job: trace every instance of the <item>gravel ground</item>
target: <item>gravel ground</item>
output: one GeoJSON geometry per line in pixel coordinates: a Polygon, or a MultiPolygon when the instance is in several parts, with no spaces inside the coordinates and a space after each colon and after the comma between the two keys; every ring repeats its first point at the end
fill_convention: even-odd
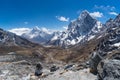
{"type": "MultiPolygon", "coordinates": [[[[12,55],[10,54],[8,55],[4,55],[0,56],[0,80],[95,80],[96,78],[96,76],[90,73],[89,74],[89,69],[74,70],[75,69],[76,69],[74,65],[73,70],[64,70],[64,66],[62,64],[61,66],[58,64],[60,67],[60,69],[54,72],[50,72],[49,68],[47,67],[43,67],[43,75],[39,77],[36,77],[34,74],[35,69],[35,65],[33,63],[32,65],[30,61],[29,63],[27,60],[18,60],[17,62],[16,57],[16,56],[12,54],[12,55]]],[[[34,63],[33,61],[32,64],[33,62],[34,63]]]]}
{"type": "Polygon", "coordinates": [[[43,75],[40,77],[38,77],[34,76],[35,66],[29,65],[27,65],[23,64],[25,65],[22,64],[21,66],[20,62],[13,63],[1,62],[0,65],[0,80],[95,80],[96,78],[96,76],[92,75],[94,74],[89,73],[89,69],[85,69],[76,71],[72,71],[70,70],[66,71],[62,69],[60,69],[57,71],[51,73],[48,69],[43,69],[43,75]]]}

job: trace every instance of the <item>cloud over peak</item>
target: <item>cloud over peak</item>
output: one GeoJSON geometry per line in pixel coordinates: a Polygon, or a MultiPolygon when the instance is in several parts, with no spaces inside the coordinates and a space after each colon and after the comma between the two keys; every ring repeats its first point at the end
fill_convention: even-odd
{"type": "Polygon", "coordinates": [[[16,35],[22,36],[21,35],[30,31],[32,30],[29,28],[15,28],[7,31],[17,34],[16,35]]]}
{"type": "Polygon", "coordinates": [[[56,18],[60,21],[64,22],[68,22],[69,20],[70,19],[63,16],[56,16],[56,18]]]}
{"type": "Polygon", "coordinates": [[[99,18],[103,17],[103,13],[97,11],[97,12],[90,13],[91,16],[95,18],[99,18]]]}

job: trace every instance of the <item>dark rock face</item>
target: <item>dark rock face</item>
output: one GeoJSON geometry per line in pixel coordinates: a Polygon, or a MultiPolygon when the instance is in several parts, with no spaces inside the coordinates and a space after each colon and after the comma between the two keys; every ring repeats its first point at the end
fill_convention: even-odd
{"type": "Polygon", "coordinates": [[[120,53],[115,53],[117,54],[112,55],[111,59],[113,59],[120,60],[120,53]]]}
{"type": "Polygon", "coordinates": [[[64,70],[68,70],[73,67],[73,64],[68,64],[70,65],[66,65],[64,69],[64,70]]]}
{"type": "MultiPolygon", "coordinates": [[[[119,27],[114,30],[111,29],[109,31],[111,32],[106,33],[109,35],[103,41],[101,41],[100,45],[99,45],[99,49],[100,51],[108,52],[117,49],[120,47],[115,44],[120,43],[120,28],[119,27]],[[111,30],[111,31],[110,31],[111,30]]],[[[101,55],[102,55],[102,54],[101,55]]]]}
{"type": "MultiPolygon", "coordinates": [[[[93,19],[89,14],[87,11],[83,11],[80,16],[76,21],[72,22],[68,25],[68,30],[75,35],[75,32],[77,36],[79,34],[83,35],[86,35],[94,26],[96,24],[97,20],[93,19]]],[[[79,35],[79,36],[80,36],[81,35],[79,35]]]]}
{"type": "Polygon", "coordinates": [[[105,60],[104,63],[101,73],[100,71],[99,74],[98,79],[101,80],[120,80],[120,60],[112,59],[114,60],[105,60]]]}
{"type": "Polygon", "coordinates": [[[103,35],[104,39],[99,43],[97,51],[101,52],[100,51],[102,52],[101,54],[100,52],[101,57],[102,55],[103,51],[104,52],[107,53],[110,51],[112,51],[118,49],[119,49],[119,44],[116,43],[120,43],[120,15],[118,15],[114,20],[112,19],[108,20],[105,25],[107,25],[105,26],[109,28],[106,30],[104,37],[103,35]]]}
{"type": "Polygon", "coordinates": [[[92,52],[91,58],[89,62],[90,66],[89,67],[91,68],[90,71],[92,73],[95,75],[97,75],[98,71],[97,73],[97,67],[99,63],[102,59],[100,55],[96,52],[94,52],[93,54],[92,52]]]}
{"type": "Polygon", "coordinates": [[[107,58],[107,59],[101,61],[98,66],[97,69],[98,67],[98,80],[120,80],[120,53],[114,53],[114,54],[108,57],[107,58]]]}

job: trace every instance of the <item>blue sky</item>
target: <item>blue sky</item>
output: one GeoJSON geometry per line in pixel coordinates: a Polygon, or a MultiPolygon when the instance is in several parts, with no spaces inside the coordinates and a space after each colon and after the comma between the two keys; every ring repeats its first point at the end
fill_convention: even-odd
{"type": "Polygon", "coordinates": [[[14,28],[18,28],[25,27],[31,28],[35,26],[44,27],[51,29],[58,29],[56,30],[62,29],[69,24],[71,20],[75,19],[79,16],[81,11],[86,10],[87,10],[94,16],[99,20],[104,23],[105,21],[111,17],[112,18],[114,18],[119,12],[120,14],[120,0],[0,0],[0,28],[7,30],[14,28]]]}

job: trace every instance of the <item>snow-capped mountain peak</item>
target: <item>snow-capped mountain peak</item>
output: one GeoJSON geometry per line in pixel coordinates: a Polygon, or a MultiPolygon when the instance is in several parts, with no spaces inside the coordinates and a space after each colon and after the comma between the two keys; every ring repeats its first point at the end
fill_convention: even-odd
{"type": "MultiPolygon", "coordinates": [[[[31,47],[37,45],[31,42],[26,39],[16,35],[16,34],[6,31],[0,28],[0,45],[1,47],[4,46],[6,47],[7,46],[11,47],[12,46],[27,47],[31,47]]],[[[24,29],[23,28],[23,30],[24,30],[24,29]]]]}
{"type": "Polygon", "coordinates": [[[47,29],[43,27],[44,28],[40,28],[37,26],[33,28],[17,28],[10,30],[9,31],[23,37],[33,42],[40,43],[40,44],[44,44],[48,41],[50,40],[53,35],[54,31],[47,29]]]}
{"type": "Polygon", "coordinates": [[[30,32],[32,30],[29,28],[15,28],[7,31],[14,33],[19,36],[23,35],[22,34],[30,32]]]}
{"type": "Polygon", "coordinates": [[[89,40],[92,39],[102,30],[103,26],[100,22],[101,21],[98,21],[91,16],[90,15],[88,11],[87,10],[83,11],[77,19],[71,22],[68,26],[68,27],[67,31],[65,31],[57,38],[55,39],[57,40],[51,41],[52,43],[57,45],[59,46],[66,47],[68,46],[77,44],[81,42],[81,41],[84,42],[85,40],[89,40]]]}
{"type": "Polygon", "coordinates": [[[37,26],[32,29],[30,30],[34,33],[35,32],[39,32],[48,34],[52,34],[54,31],[48,29],[44,27],[40,28],[37,26]]]}
{"type": "Polygon", "coordinates": [[[89,12],[87,10],[83,10],[85,11],[82,11],[79,17],[79,19],[84,19],[88,14],[89,16],[89,12]]]}
{"type": "Polygon", "coordinates": [[[41,29],[37,26],[36,26],[31,30],[38,31],[41,29]]]}

